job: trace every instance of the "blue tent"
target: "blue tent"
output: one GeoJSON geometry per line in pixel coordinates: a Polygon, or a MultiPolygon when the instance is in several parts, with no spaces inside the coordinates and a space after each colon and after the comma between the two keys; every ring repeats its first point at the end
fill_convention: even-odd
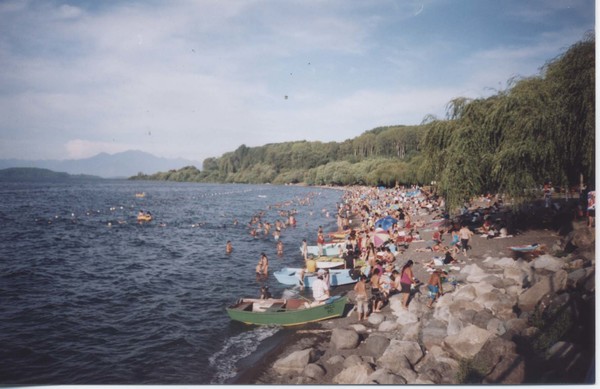
{"type": "Polygon", "coordinates": [[[390,216],[385,216],[375,222],[375,227],[377,228],[381,228],[386,231],[388,231],[392,226],[394,224],[398,223],[397,219],[390,216]]]}

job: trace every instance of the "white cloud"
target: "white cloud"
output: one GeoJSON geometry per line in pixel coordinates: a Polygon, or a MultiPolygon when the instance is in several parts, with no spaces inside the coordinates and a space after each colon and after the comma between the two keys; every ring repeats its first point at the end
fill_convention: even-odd
{"type": "Polygon", "coordinates": [[[0,4],[0,104],[0,139],[10,139],[14,147],[0,147],[0,157],[44,153],[43,158],[73,158],[100,151],[115,152],[131,147],[162,156],[201,159],[235,149],[241,143],[252,145],[303,139],[341,141],[380,125],[418,124],[427,113],[442,114],[447,101],[465,93],[475,98],[489,87],[505,81],[515,73],[532,72],[557,53],[557,41],[566,46],[581,38],[577,27],[531,38],[529,43],[497,43],[480,52],[461,52],[457,60],[453,38],[422,40],[403,31],[405,21],[432,15],[440,2],[352,1],[229,1],[207,0],[158,3],[99,3],[94,10],[78,5],[43,2],[5,2],[0,4]],[[32,142],[53,142],[53,147],[35,147],[32,142]],[[31,139],[31,144],[15,140],[16,136],[31,139]]]}

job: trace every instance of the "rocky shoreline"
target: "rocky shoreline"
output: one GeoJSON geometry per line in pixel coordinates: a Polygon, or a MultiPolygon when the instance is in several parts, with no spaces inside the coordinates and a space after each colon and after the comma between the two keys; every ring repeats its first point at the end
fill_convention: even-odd
{"type": "MultiPolygon", "coordinates": [[[[235,383],[256,384],[442,384],[479,383],[506,384],[540,383],[555,384],[594,382],[593,370],[595,354],[595,231],[580,220],[572,221],[569,235],[561,236],[549,229],[531,229],[505,239],[487,239],[474,236],[469,257],[458,256],[459,264],[452,267],[451,276],[457,281],[457,285],[444,284],[445,294],[429,309],[426,285],[421,285],[412,296],[408,310],[402,308],[400,293],[391,297],[381,313],[372,313],[367,321],[359,322],[353,311],[341,318],[323,322],[318,326],[300,329],[288,343],[263,359],[260,367],[238,379],[235,383]],[[546,246],[545,253],[534,258],[515,258],[508,246],[537,243],[546,246]]],[[[412,259],[416,262],[415,275],[424,282],[428,279],[426,264],[434,254],[415,251],[418,245],[412,245],[398,260],[412,259]]],[[[352,299],[354,293],[350,290],[347,295],[352,299]]]]}

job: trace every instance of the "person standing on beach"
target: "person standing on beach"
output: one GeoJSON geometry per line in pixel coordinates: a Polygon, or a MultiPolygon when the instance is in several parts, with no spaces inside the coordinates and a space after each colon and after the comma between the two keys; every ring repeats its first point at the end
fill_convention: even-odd
{"type": "Polygon", "coordinates": [[[361,274],[358,281],[354,286],[354,290],[356,294],[356,308],[359,322],[360,321],[367,318],[369,310],[368,305],[368,297],[366,289],[366,276],[363,274],[361,274]]]}
{"type": "Polygon", "coordinates": [[[427,305],[431,309],[433,304],[436,299],[444,294],[443,290],[442,283],[441,275],[443,274],[447,275],[447,272],[439,270],[437,270],[432,273],[428,282],[428,286],[430,301],[427,305]]]}
{"type": "Polygon", "coordinates": [[[416,284],[416,280],[412,271],[412,267],[414,263],[412,260],[408,260],[406,264],[402,267],[401,272],[401,277],[400,282],[401,288],[400,292],[404,294],[402,303],[404,308],[408,310],[408,302],[411,292],[412,286],[416,284]]]}
{"type": "Polygon", "coordinates": [[[460,230],[459,231],[459,236],[461,240],[462,250],[464,255],[467,256],[467,254],[469,239],[472,237],[473,233],[467,226],[466,224],[463,224],[460,230]]]}

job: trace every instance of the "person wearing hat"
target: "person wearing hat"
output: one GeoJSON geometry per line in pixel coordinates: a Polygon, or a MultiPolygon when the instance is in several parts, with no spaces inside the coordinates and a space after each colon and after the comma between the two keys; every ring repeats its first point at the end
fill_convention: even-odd
{"type": "Polygon", "coordinates": [[[436,299],[444,294],[442,284],[442,275],[447,275],[447,271],[437,270],[432,273],[428,282],[428,286],[430,301],[427,306],[431,309],[433,304],[436,299]]]}
{"type": "Polygon", "coordinates": [[[325,271],[322,269],[320,269],[317,274],[317,279],[313,283],[312,288],[313,298],[317,304],[322,304],[330,297],[329,290],[328,286],[325,280],[325,271]]]}

